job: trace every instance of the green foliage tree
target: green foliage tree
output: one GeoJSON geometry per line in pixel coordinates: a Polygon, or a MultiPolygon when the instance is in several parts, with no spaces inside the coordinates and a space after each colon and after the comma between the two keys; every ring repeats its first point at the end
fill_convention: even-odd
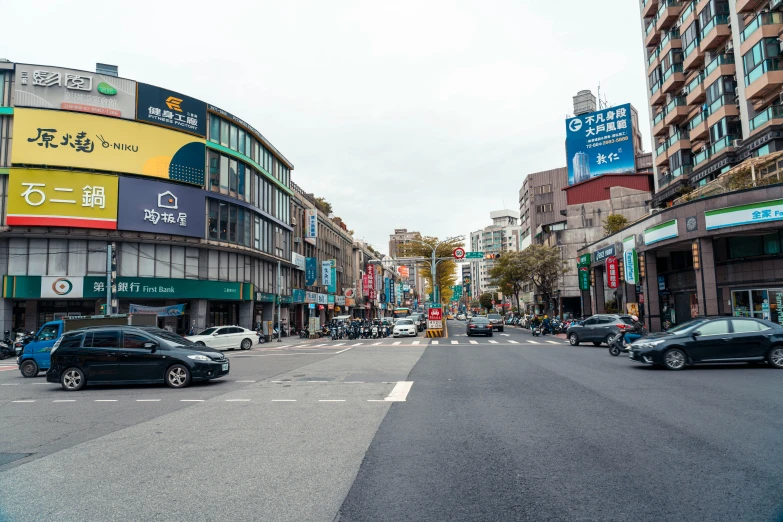
{"type": "Polygon", "coordinates": [[[322,197],[316,197],[315,200],[316,208],[327,216],[332,215],[332,205],[322,197]]]}
{"type": "Polygon", "coordinates": [[[628,225],[629,221],[624,215],[616,213],[608,215],[606,219],[602,221],[603,229],[605,236],[608,236],[620,231],[628,225]]]}
{"type": "Polygon", "coordinates": [[[492,304],[493,296],[491,293],[485,292],[479,298],[480,305],[484,310],[488,310],[492,309],[493,305],[492,304]]]}
{"type": "MultiPolygon", "coordinates": [[[[417,265],[427,285],[427,292],[433,292],[433,275],[431,271],[431,264],[432,248],[441,241],[436,237],[418,235],[414,238],[426,244],[411,242],[399,245],[399,257],[424,257],[417,265]]],[[[439,262],[437,268],[436,283],[439,287],[441,304],[450,302],[453,292],[451,288],[457,282],[457,265],[454,259],[439,262]]],[[[437,246],[435,258],[450,257],[455,248],[465,246],[461,240],[452,240],[437,246]]]]}
{"type": "Polygon", "coordinates": [[[544,301],[548,308],[553,292],[558,289],[559,281],[560,276],[568,272],[566,261],[560,258],[560,251],[556,246],[538,245],[532,245],[521,252],[522,256],[521,263],[527,267],[530,282],[536,287],[538,292],[542,295],[544,301]]]}
{"type": "Polygon", "coordinates": [[[512,308],[518,307],[519,301],[519,297],[522,292],[524,284],[530,281],[531,273],[531,267],[525,263],[525,257],[522,252],[509,252],[503,254],[500,258],[490,270],[489,275],[493,284],[497,286],[503,293],[507,293],[515,297],[512,308]]]}

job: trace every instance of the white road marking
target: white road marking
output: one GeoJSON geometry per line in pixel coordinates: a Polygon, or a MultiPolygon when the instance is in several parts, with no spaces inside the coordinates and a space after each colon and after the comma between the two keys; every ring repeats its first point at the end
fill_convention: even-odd
{"type": "Polygon", "coordinates": [[[396,341],[392,343],[393,346],[397,346],[401,344],[401,341],[396,341]]]}
{"type": "Polygon", "coordinates": [[[439,343],[439,341],[435,340],[436,341],[432,341],[431,344],[436,345],[440,344],[439,343]]]}
{"type": "Polygon", "coordinates": [[[375,346],[380,345],[383,343],[381,342],[377,342],[372,344],[371,345],[371,346],[375,346]]]}
{"type": "Polygon", "coordinates": [[[529,342],[528,340],[528,343],[533,344],[540,344],[539,342],[530,340],[529,342]]]}
{"type": "Polygon", "coordinates": [[[12,386],[19,385],[19,383],[2,383],[4,384],[0,384],[0,385],[5,386],[12,386]]]}
{"type": "Polygon", "coordinates": [[[452,345],[459,344],[459,341],[455,340],[452,340],[451,343],[452,345]]]}
{"type": "Polygon", "coordinates": [[[346,348],[342,350],[335,352],[335,354],[339,354],[349,350],[353,348],[351,347],[347,347],[349,348],[346,348]]]}
{"type": "Polygon", "coordinates": [[[360,384],[364,383],[364,381],[343,381],[344,384],[360,384]]]}
{"type": "Polygon", "coordinates": [[[319,347],[328,346],[325,344],[318,344],[316,345],[311,346],[313,347],[319,347]]]}
{"type": "Polygon", "coordinates": [[[160,399],[139,399],[141,400],[136,400],[136,402],[160,402],[160,399]]]}
{"type": "Polygon", "coordinates": [[[491,344],[498,344],[498,341],[491,340],[487,341],[491,344]]]}
{"type": "Polygon", "coordinates": [[[507,341],[512,344],[518,344],[518,341],[511,340],[507,341]]]}
{"type": "Polygon", "coordinates": [[[226,402],[247,402],[251,401],[251,399],[227,399],[226,402]]]}
{"type": "Polygon", "coordinates": [[[384,399],[369,399],[368,402],[388,402],[384,399]]]}
{"type": "Polygon", "coordinates": [[[96,400],[93,402],[118,402],[118,400],[96,400]]]}
{"type": "Polygon", "coordinates": [[[204,400],[202,399],[183,399],[179,401],[182,402],[204,402],[204,400]]]}
{"type": "Polygon", "coordinates": [[[237,380],[236,383],[254,383],[257,381],[253,380],[237,380]]]}
{"type": "Polygon", "coordinates": [[[470,342],[469,340],[470,344],[474,344],[474,345],[478,344],[478,342],[474,340],[470,340],[470,342]]]}
{"type": "Polygon", "coordinates": [[[338,343],[330,346],[334,347],[339,347],[344,345],[346,343],[338,343]]]}
{"type": "Polygon", "coordinates": [[[324,380],[310,380],[306,382],[309,383],[326,383],[330,381],[324,380]]]}
{"type": "Polygon", "coordinates": [[[383,400],[390,402],[405,402],[408,394],[413,384],[413,381],[398,381],[397,383],[389,395],[383,400]]]}
{"type": "Polygon", "coordinates": [[[547,341],[547,343],[554,344],[561,344],[561,343],[554,341],[547,341]]]}
{"type": "Polygon", "coordinates": [[[56,383],[42,382],[34,382],[29,384],[36,385],[56,385],[56,383]]]}
{"type": "Polygon", "coordinates": [[[72,399],[70,400],[53,400],[54,403],[62,403],[71,402],[75,402],[77,401],[72,399]]]}
{"type": "Polygon", "coordinates": [[[274,380],[270,382],[275,383],[282,383],[287,381],[274,380]]]}
{"type": "Polygon", "coordinates": [[[342,399],[343,400],[326,399],[322,399],[318,401],[321,402],[346,402],[346,400],[342,399]]]}
{"type": "Polygon", "coordinates": [[[420,343],[420,341],[414,341],[413,340],[412,345],[419,345],[420,343]]]}
{"type": "Polygon", "coordinates": [[[34,400],[15,400],[10,402],[14,403],[33,403],[36,401],[34,400]]]}
{"type": "Polygon", "coordinates": [[[270,401],[273,402],[295,402],[298,400],[292,399],[274,399],[270,401]]]}
{"type": "Polygon", "coordinates": [[[351,347],[359,346],[363,344],[362,342],[358,342],[360,343],[356,343],[350,346],[353,346],[351,347]]]}
{"type": "Polygon", "coordinates": [[[503,336],[507,336],[507,337],[511,335],[509,334],[502,333],[499,335],[503,336]]]}

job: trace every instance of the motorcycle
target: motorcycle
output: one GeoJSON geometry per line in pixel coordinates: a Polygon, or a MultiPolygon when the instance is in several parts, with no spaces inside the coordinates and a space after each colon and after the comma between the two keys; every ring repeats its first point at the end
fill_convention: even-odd
{"type": "Polygon", "coordinates": [[[265,343],[265,336],[263,335],[263,331],[259,329],[259,330],[256,331],[258,338],[258,344],[262,344],[265,343]]]}
{"type": "Polygon", "coordinates": [[[377,325],[373,325],[372,330],[372,339],[378,339],[379,337],[379,329],[377,325]]]}
{"type": "Polygon", "coordinates": [[[532,335],[535,337],[537,337],[541,335],[542,333],[542,329],[540,325],[536,326],[535,325],[532,329],[532,335]]]}
{"type": "MultiPolygon", "coordinates": [[[[609,351],[610,355],[615,356],[619,356],[621,353],[630,351],[630,347],[631,343],[627,342],[626,336],[629,332],[621,332],[615,334],[609,342],[609,351]]],[[[643,337],[646,333],[646,328],[643,328],[641,332],[637,332],[643,337]]]]}
{"type": "Polygon", "coordinates": [[[330,333],[331,340],[338,340],[339,338],[339,328],[337,327],[332,327],[330,333]]]}
{"type": "Polygon", "coordinates": [[[304,339],[308,339],[310,335],[309,332],[309,328],[307,327],[305,327],[301,329],[299,333],[300,338],[304,339]]]}

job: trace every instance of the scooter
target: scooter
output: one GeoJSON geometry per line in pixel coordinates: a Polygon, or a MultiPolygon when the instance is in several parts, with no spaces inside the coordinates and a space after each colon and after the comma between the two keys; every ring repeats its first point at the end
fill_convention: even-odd
{"type": "Polygon", "coordinates": [[[299,334],[300,338],[304,339],[308,339],[309,337],[309,328],[307,327],[305,327],[301,329],[299,334]]]}
{"type": "Polygon", "coordinates": [[[379,330],[377,325],[373,325],[372,330],[372,339],[378,339],[379,337],[379,330]]]}
{"type": "Polygon", "coordinates": [[[338,340],[339,338],[339,328],[337,327],[333,327],[335,328],[331,328],[330,335],[331,333],[331,340],[338,340]]]}
{"type": "Polygon", "coordinates": [[[532,329],[532,335],[535,337],[537,337],[541,335],[542,334],[542,330],[541,326],[534,326],[532,329]]]}
{"type": "Polygon", "coordinates": [[[617,333],[612,339],[609,344],[609,351],[610,355],[615,356],[619,356],[623,352],[627,351],[628,349],[625,343],[625,335],[622,333],[617,333]]]}

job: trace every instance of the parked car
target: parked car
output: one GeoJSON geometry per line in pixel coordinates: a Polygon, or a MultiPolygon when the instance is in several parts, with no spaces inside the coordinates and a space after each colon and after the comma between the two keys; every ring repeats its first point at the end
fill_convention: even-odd
{"type": "Polygon", "coordinates": [[[461,313],[457,314],[456,318],[458,321],[462,321],[466,320],[466,316],[464,313],[461,313]]]}
{"type": "Polygon", "coordinates": [[[608,314],[599,314],[590,317],[581,324],[571,325],[566,331],[567,338],[572,346],[576,346],[583,342],[592,342],[596,347],[604,343],[608,345],[613,337],[620,332],[630,328],[634,324],[630,315],[608,314]]]}
{"type": "Polygon", "coordinates": [[[258,333],[251,330],[237,326],[223,326],[221,327],[211,327],[193,336],[185,337],[189,340],[198,345],[221,350],[223,349],[232,350],[239,348],[243,350],[247,350],[251,348],[258,333]]]}
{"type": "Polygon", "coordinates": [[[393,337],[408,336],[418,336],[418,330],[416,325],[412,319],[408,318],[403,318],[396,321],[392,333],[393,337]]]}
{"type": "Polygon", "coordinates": [[[140,383],[164,383],[173,388],[184,388],[194,381],[208,380],[228,375],[230,368],[229,360],[220,352],[203,346],[199,346],[176,334],[153,327],[131,326],[103,326],[78,329],[64,334],[54,345],[51,352],[51,365],[46,375],[47,382],[59,383],[66,391],[77,391],[88,385],[140,383]]]}
{"type": "Polygon", "coordinates": [[[504,330],[504,325],[502,316],[499,314],[487,314],[487,318],[494,329],[503,332],[504,330]]]}
{"type": "Polygon", "coordinates": [[[681,370],[689,365],[705,363],[716,363],[737,362],[760,363],[767,362],[772,368],[783,369],[783,327],[770,321],[752,318],[698,318],[674,327],[665,332],[655,333],[646,336],[631,344],[629,356],[632,360],[663,367],[670,370],[681,370]]]}
{"type": "Polygon", "coordinates": [[[493,326],[487,317],[479,316],[474,316],[468,320],[467,324],[466,331],[468,337],[478,334],[483,334],[493,337],[493,326]]]}

